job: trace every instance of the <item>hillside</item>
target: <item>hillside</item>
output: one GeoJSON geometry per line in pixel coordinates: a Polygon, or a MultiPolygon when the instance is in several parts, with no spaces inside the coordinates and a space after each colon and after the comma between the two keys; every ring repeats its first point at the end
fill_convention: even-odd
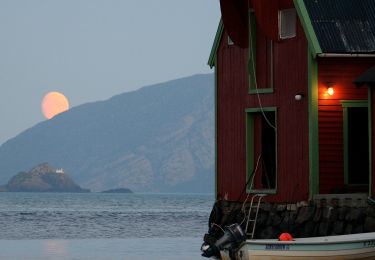
{"type": "Polygon", "coordinates": [[[117,95],[107,100],[85,104],[74,108],[49,120],[42,122],[27,130],[0,146],[0,183],[6,183],[15,173],[27,170],[42,162],[47,162],[54,166],[64,168],[80,186],[96,191],[125,187],[138,192],[213,192],[214,141],[214,113],[213,96],[214,76],[210,75],[198,75],[142,88],[136,91],[117,95]]]}
{"type": "Polygon", "coordinates": [[[50,167],[46,162],[35,167],[28,172],[21,172],[12,177],[9,181],[5,186],[5,191],[16,192],[89,192],[89,190],[83,189],[78,185],[74,183],[72,179],[62,171],[57,171],[59,170],[50,167]]]}

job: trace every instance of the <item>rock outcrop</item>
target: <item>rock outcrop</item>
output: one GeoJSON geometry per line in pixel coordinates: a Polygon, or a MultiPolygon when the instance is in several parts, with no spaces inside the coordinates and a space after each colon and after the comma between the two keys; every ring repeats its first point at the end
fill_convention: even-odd
{"type": "Polygon", "coordinates": [[[4,187],[4,191],[17,192],[90,192],[86,189],[82,189],[79,185],[75,184],[71,178],[67,175],[66,175],[62,169],[55,169],[50,167],[46,162],[35,167],[28,172],[21,172],[12,177],[9,181],[4,187]]]}
{"type": "Polygon", "coordinates": [[[102,193],[133,193],[130,189],[124,188],[116,188],[118,189],[113,189],[102,191],[102,193]]]}

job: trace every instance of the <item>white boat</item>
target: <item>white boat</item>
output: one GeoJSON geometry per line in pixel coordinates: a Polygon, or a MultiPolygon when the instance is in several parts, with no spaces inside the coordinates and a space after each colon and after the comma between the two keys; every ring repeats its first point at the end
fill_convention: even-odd
{"type": "MultiPolygon", "coordinates": [[[[300,238],[290,241],[281,241],[273,239],[265,240],[267,239],[258,239],[244,241],[236,252],[236,260],[255,260],[259,259],[264,260],[285,260],[290,259],[294,260],[317,259],[337,260],[348,259],[375,259],[375,232],[373,233],[366,233],[334,236],[305,238],[300,238]]],[[[224,250],[220,252],[222,260],[230,259],[228,252],[224,250]]]]}

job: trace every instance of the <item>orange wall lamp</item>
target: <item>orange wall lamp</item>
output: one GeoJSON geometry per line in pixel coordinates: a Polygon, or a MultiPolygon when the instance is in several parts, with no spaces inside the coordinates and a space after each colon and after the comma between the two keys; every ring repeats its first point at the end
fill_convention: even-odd
{"type": "Polygon", "coordinates": [[[326,85],[327,89],[326,90],[326,94],[328,94],[328,96],[333,96],[335,92],[334,86],[334,82],[327,82],[326,85]]]}

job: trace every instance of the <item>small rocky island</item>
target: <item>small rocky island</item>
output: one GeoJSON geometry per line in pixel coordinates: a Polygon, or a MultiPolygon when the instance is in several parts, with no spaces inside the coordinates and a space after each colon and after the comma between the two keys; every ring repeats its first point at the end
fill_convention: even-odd
{"type": "Polygon", "coordinates": [[[100,193],[133,193],[130,189],[126,188],[116,188],[118,189],[112,189],[103,191],[100,193]]]}
{"type": "Polygon", "coordinates": [[[73,182],[73,180],[67,175],[65,173],[63,169],[56,169],[49,166],[48,163],[44,163],[35,167],[28,172],[21,172],[12,177],[6,185],[1,187],[1,191],[16,192],[80,192],[78,193],[86,192],[90,192],[90,190],[81,188],[80,186],[73,182]]]}

